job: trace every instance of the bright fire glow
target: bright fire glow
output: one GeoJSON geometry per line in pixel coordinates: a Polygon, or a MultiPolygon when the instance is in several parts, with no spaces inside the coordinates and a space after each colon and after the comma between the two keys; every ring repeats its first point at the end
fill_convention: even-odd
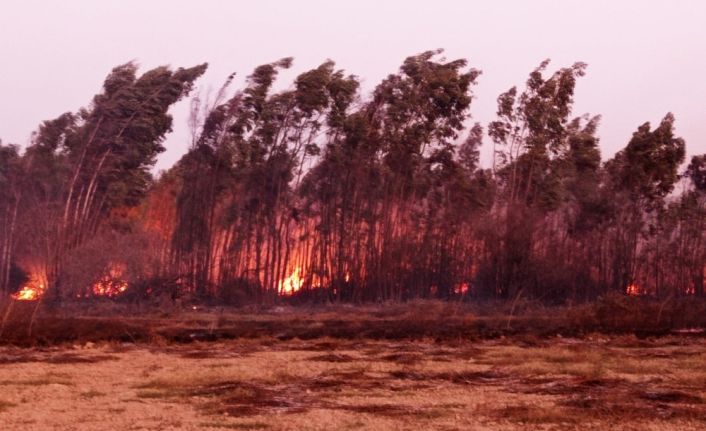
{"type": "Polygon", "coordinates": [[[102,277],[92,285],[92,291],[94,295],[99,296],[114,297],[126,291],[128,287],[128,283],[121,278],[126,269],[125,265],[113,265],[108,272],[108,274],[102,277]]]}
{"type": "Polygon", "coordinates": [[[113,297],[118,295],[126,291],[128,287],[128,283],[124,281],[120,280],[116,280],[107,276],[102,278],[97,282],[93,284],[92,289],[94,295],[101,296],[113,297]]]}
{"type": "Polygon", "coordinates": [[[626,293],[631,296],[635,296],[643,294],[637,284],[633,283],[632,283],[627,286],[626,293]]]}
{"type": "Polygon", "coordinates": [[[460,295],[464,295],[468,293],[469,289],[469,285],[466,281],[455,286],[454,290],[456,294],[460,295]]]}
{"type": "Polygon", "coordinates": [[[12,299],[20,301],[31,301],[38,300],[44,293],[46,289],[44,282],[40,281],[39,277],[32,276],[26,284],[22,286],[20,290],[12,295],[12,299]]]}
{"type": "Polygon", "coordinates": [[[301,276],[301,267],[297,266],[292,273],[292,274],[283,280],[280,280],[278,287],[279,293],[282,295],[291,295],[301,289],[303,285],[303,280],[301,276]]]}
{"type": "Polygon", "coordinates": [[[40,284],[32,285],[29,284],[22,287],[19,291],[12,295],[12,299],[20,301],[31,301],[38,300],[43,294],[45,289],[43,284],[39,283],[40,284]]]}

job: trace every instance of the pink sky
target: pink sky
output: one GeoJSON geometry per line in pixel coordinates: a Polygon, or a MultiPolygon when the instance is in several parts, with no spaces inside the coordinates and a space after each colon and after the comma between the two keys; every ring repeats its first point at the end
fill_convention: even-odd
{"type": "MultiPolygon", "coordinates": [[[[291,55],[296,59],[293,69],[282,76],[281,86],[287,86],[298,73],[331,58],[342,68],[361,77],[366,94],[387,74],[395,71],[406,56],[430,49],[445,48],[447,58],[467,58],[471,66],[482,70],[471,111],[475,121],[486,123],[494,118],[496,96],[511,86],[523,84],[529,72],[543,59],[552,58],[552,70],[580,60],[589,63],[588,74],[578,82],[574,114],[600,114],[604,117],[599,132],[605,159],[624,146],[638,125],[646,121],[657,122],[670,110],[677,116],[677,132],[687,140],[688,154],[706,153],[706,1],[601,1],[496,1],[330,1],[239,1],[126,0],[116,1],[70,0],[59,1],[1,0],[0,13],[0,140],[26,145],[33,130],[43,121],[88,104],[112,66],[136,59],[145,70],[158,65],[189,66],[206,61],[212,66],[199,83],[201,89],[217,88],[230,72],[237,72],[241,81],[257,65],[291,55]]],[[[165,143],[167,151],[159,158],[157,168],[167,168],[182,156],[188,145],[187,102],[174,107],[175,126],[165,143]]]]}

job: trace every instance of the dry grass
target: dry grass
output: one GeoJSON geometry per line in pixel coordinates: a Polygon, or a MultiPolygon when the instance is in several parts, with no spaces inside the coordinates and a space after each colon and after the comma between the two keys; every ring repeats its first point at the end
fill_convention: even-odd
{"type": "Polygon", "coordinates": [[[236,430],[262,430],[271,428],[267,424],[259,422],[247,423],[240,423],[218,422],[204,422],[199,424],[199,427],[202,428],[231,429],[236,430]]]}
{"type": "MultiPolygon", "coordinates": [[[[0,422],[12,429],[31,427],[38,429],[259,429],[292,430],[306,429],[379,430],[452,429],[706,429],[706,347],[702,338],[678,335],[645,338],[645,315],[603,320],[600,328],[587,323],[588,316],[622,304],[570,310],[556,316],[520,306],[521,315],[483,314],[469,305],[417,301],[411,304],[356,308],[342,306],[320,309],[271,309],[259,314],[200,310],[145,317],[39,316],[32,344],[49,344],[38,348],[0,347],[0,389],[8,401],[0,404],[0,422]]],[[[17,344],[22,336],[6,330],[2,339],[17,344]]]]}
{"type": "Polygon", "coordinates": [[[14,407],[18,405],[14,403],[8,401],[0,400],[0,413],[12,407],[14,407]]]}
{"type": "Polygon", "coordinates": [[[0,387],[5,386],[17,385],[26,386],[37,386],[56,385],[69,386],[73,385],[70,375],[66,373],[46,372],[45,373],[28,378],[20,379],[10,379],[0,380],[0,387]]]}
{"type": "Polygon", "coordinates": [[[81,392],[80,396],[87,399],[90,399],[98,397],[103,397],[107,395],[105,392],[103,392],[95,390],[87,390],[89,391],[81,392]]]}
{"type": "Polygon", "coordinates": [[[524,426],[530,426],[535,429],[538,425],[552,424],[555,425],[561,425],[568,428],[578,425],[582,422],[581,418],[572,415],[565,411],[560,409],[555,406],[548,407],[539,405],[520,402],[516,404],[499,407],[496,405],[482,404],[476,407],[475,413],[479,415],[491,418],[498,422],[508,422],[524,426]]]}
{"type": "Polygon", "coordinates": [[[73,426],[72,417],[92,410],[111,417],[112,428],[128,428],[131,423],[162,429],[376,429],[385,430],[418,429],[584,429],[703,429],[706,425],[706,390],[703,366],[706,361],[706,345],[677,338],[663,338],[637,343],[605,337],[599,340],[548,338],[542,346],[518,347],[511,340],[475,342],[336,340],[274,342],[262,339],[144,349],[134,348],[115,353],[115,346],[108,345],[81,350],[83,355],[115,355],[111,361],[62,363],[22,362],[8,363],[0,371],[5,395],[23,402],[4,406],[0,418],[17,430],[30,415],[36,426],[57,429],[102,429],[99,421],[73,426]],[[53,409],[51,417],[39,416],[36,408],[27,411],[26,402],[30,400],[37,405],[53,409]],[[59,384],[68,403],[55,400],[59,384]]]}
{"type": "Polygon", "coordinates": [[[308,340],[328,338],[339,339],[408,340],[431,338],[448,341],[475,339],[491,339],[512,335],[521,345],[539,346],[548,335],[585,336],[593,333],[637,335],[641,337],[667,334],[674,329],[689,328],[706,328],[706,300],[694,298],[664,302],[618,296],[609,296],[594,303],[573,307],[544,307],[540,304],[529,302],[511,308],[506,304],[481,304],[418,300],[409,302],[359,306],[335,305],[313,307],[231,308],[193,306],[169,311],[109,302],[93,303],[42,304],[33,323],[30,335],[28,316],[33,315],[34,303],[14,303],[0,331],[0,344],[29,346],[106,341],[135,343],[142,342],[164,346],[173,343],[268,337],[280,340],[308,340]]]}

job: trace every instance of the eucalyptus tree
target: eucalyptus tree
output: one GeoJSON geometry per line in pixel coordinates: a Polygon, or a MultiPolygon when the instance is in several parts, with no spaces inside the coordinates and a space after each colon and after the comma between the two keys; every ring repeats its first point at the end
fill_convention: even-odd
{"type": "Polygon", "coordinates": [[[686,171],[686,175],[691,181],[695,191],[702,194],[706,194],[706,154],[702,155],[693,156],[686,171]]]}
{"type": "MultiPolygon", "coordinates": [[[[320,239],[314,259],[328,269],[335,297],[356,300],[398,299],[409,296],[428,295],[435,280],[430,279],[428,259],[436,252],[423,244],[424,236],[428,238],[438,229],[438,219],[431,216],[431,192],[444,180],[452,177],[450,171],[462,172],[454,156],[454,142],[463,128],[471,101],[471,88],[479,74],[475,69],[465,70],[466,60],[447,61],[439,57],[440,51],[430,51],[406,58],[397,74],[391,74],[376,87],[370,100],[348,115],[340,127],[331,126],[333,139],[326,145],[321,159],[307,177],[302,187],[307,199],[307,210],[317,211],[321,221],[316,229],[320,239]]],[[[465,157],[468,163],[473,163],[471,149],[465,157]]]]}
{"type": "Polygon", "coordinates": [[[165,150],[161,142],[172,127],[172,118],[167,109],[190,92],[196,79],[205,72],[206,64],[174,71],[166,67],[157,67],[137,77],[137,66],[132,62],[113,69],[104,82],[102,92],[95,96],[91,104],[75,113],[67,113],[41,125],[25,155],[28,184],[26,213],[22,216],[44,227],[32,235],[41,252],[34,249],[34,253],[44,256],[49,284],[58,296],[62,261],[67,251],[80,245],[99,228],[100,224],[114,208],[137,205],[144,195],[150,182],[149,168],[154,164],[157,154],[165,150]]]}
{"type": "Polygon", "coordinates": [[[594,298],[602,293],[605,282],[606,264],[602,257],[605,253],[605,229],[611,222],[613,204],[609,194],[605,190],[600,151],[596,134],[600,117],[579,117],[570,122],[564,154],[554,162],[558,164],[559,186],[551,196],[561,196],[561,205],[555,213],[559,218],[560,229],[553,229],[555,236],[548,250],[553,253],[545,258],[545,269],[553,267],[555,274],[560,273],[554,280],[557,289],[564,289],[553,296],[575,300],[585,300],[594,298]]]}
{"type": "Polygon", "coordinates": [[[664,296],[678,296],[691,295],[704,296],[704,270],[706,266],[706,186],[704,179],[706,156],[694,156],[683,175],[682,183],[683,191],[679,196],[668,196],[664,206],[653,211],[657,214],[650,217],[646,215],[647,227],[640,238],[642,243],[640,261],[646,262],[635,275],[643,291],[664,296]]]}
{"type": "Polygon", "coordinates": [[[706,251],[704,233],[706,226],[706,198],[696,189],[690,189],[668,203],[660,211],[650,235],[643,239],[640,259],[645,262],[635,276],[642,292],[651,293],[669,297],[691,295],[704,296],[704,269],[706,265],[706,251]]]}
{"type": "Polygon", "coordinates": [[[464,70],[468,62],[462,59],[450,61],[434,58],[439,52],[426,52],[405,60],[397,77],[392,76],[379,85],[375,92],[373,103],[381,105],[381,138],[384,144],[383,162],[386,175],[385,199],[382,207],[383,217],[380,229],[383,247],[376,269],[383,274],[391,267],[396,272],[383,283],[383,296],[400,299],[405,287],[415,290],[424,289],[430,294],[448,294],[452,280],[439,278],[448,255],[447,245],[439,244],[439,248],[423,244],[436,228],[434,220],[433,200],[429,199],[434,180],[452,178],[449,173],[456,170],[453,155],[455,148],[454,143],[464,126],[472,99],[472,88],[481,72],[475,69],[464,70]],[[420,265],[423,274],[408,269],[418,261],[419,255],[425,255],[430,265],[420,265]]]}
{"type": "Polygon", "coordinates": [[[183,263],[184,257],[192,252],[192,262],[186,270],[191,275],[194,289],[203,291],[205,286],[218,284],[235,288],[255,288],[250,293],[271,295],[278,290],[278,282],[292,269],[290,264],[294,237],[297,230],[298,205],[294,191],[310,164],[309,160],[318,154],[321,140],[334,135],[357,88],[355,77],[345,76],[331,60],[296,77],[293,89],[275,93],[271,91],[279,70],[290,67],[292,60],[287,58],[277,62],[260,66],[248,77],[246,88],[209,111],[194,147],[181,162],[184,178],[196,178],[195,182],[185,182],[178,201],[178,224],[174,239],[175,261],[183,263]],[[194,250],[204,251],[194,257],[194,250]]]}
{"type": "Polygon", "coordinates": [[[10,279],[13,266],[18,221],[18,209],[20,204],[22,183],[22,163],[18,148],[14,145],[4,145],[0,140],[0,227],[0,272],[0,292],[8,291],[10,284],[10,279]]]}
{"type": "Polygon", "coordinates": [[[689,242],[686,248],[688,257],[682,265],[690,272],[691,290],[695,295],[703,297],[706,293],[705,287],[706,267],[706,154],[692,157],[691,161],[686,171],[686,175],[691,182],[693,189],[685,194],[683,198],[691,203],[691,216],[685,219],[685,240],[689,242]]]}
{"type": "MultiPolygon", "coordinates": [[[[645,261],[641,255],[642,246],[654,235],[658,224],[658,217],[664,206],[664,200],[672,191],[679,178],[678,170],[685,157],[685,143],[682,138],[675,136],[673,115],[669,112],[653,131],[649,122],[643,124],[635,131],[626,147],[615,155],[606,166],[614,199],[622,204],[616,211],[615,220],[612,227],[612,267],[611,288],[617,290],[625,290],[639,282],[646,284],[645,274],[651,273],[644,267],[645,261]],[[642,280],[638,280],[638,275],[643,275],[642,280]]],[[[657,295],[664,294],[658,281],[654,288],[657,295]]],[[[660,254],[658,243],[655,253],[660,254]]]]}
{"type": "MultiPolygon", "coordinates": [[[[531,73],[521,94],[515,86],[498,97],[497,119],[489,124],[488,133],[494,144],[493,169],[500,186],[498,206],[494,210],[499,220],[497,233],[488,239],[488,244],[495,256],[486,271],[497,296],[512,297],[520,295],[528,289],[542,289],[537,276],[541,271],[533,256],[534,249],[539,246],[544,249],[536,236],[547,214],[558,208],[563,199],[562,190],[563,177],[565,173],[567,146],[571,136],[579,132],[577,122],[570,119],[576,80],[585,74],[586,63],[576,63],[570,67],[560,69],[547,77],[543,76],[550,61],[546,59],[531,73]]],[[[538,295],[545,294],[537,290],[538,295]]]]}

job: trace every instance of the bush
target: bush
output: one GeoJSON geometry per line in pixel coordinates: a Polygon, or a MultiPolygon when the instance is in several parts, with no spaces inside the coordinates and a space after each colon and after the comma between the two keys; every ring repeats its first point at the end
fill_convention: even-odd
{"type": "Polygon", "coordinates": [[[109,283],[127,283],[127,287],[144,284],[145,280],[153,278],[157,272],[158,262],[154,238],[144,232],[118,233],[109,231],[101,233],[72,251],[68,254],[59,277],[62,295],[70,298],[93,296],[92,286],[102,279],[109,283]]]}

